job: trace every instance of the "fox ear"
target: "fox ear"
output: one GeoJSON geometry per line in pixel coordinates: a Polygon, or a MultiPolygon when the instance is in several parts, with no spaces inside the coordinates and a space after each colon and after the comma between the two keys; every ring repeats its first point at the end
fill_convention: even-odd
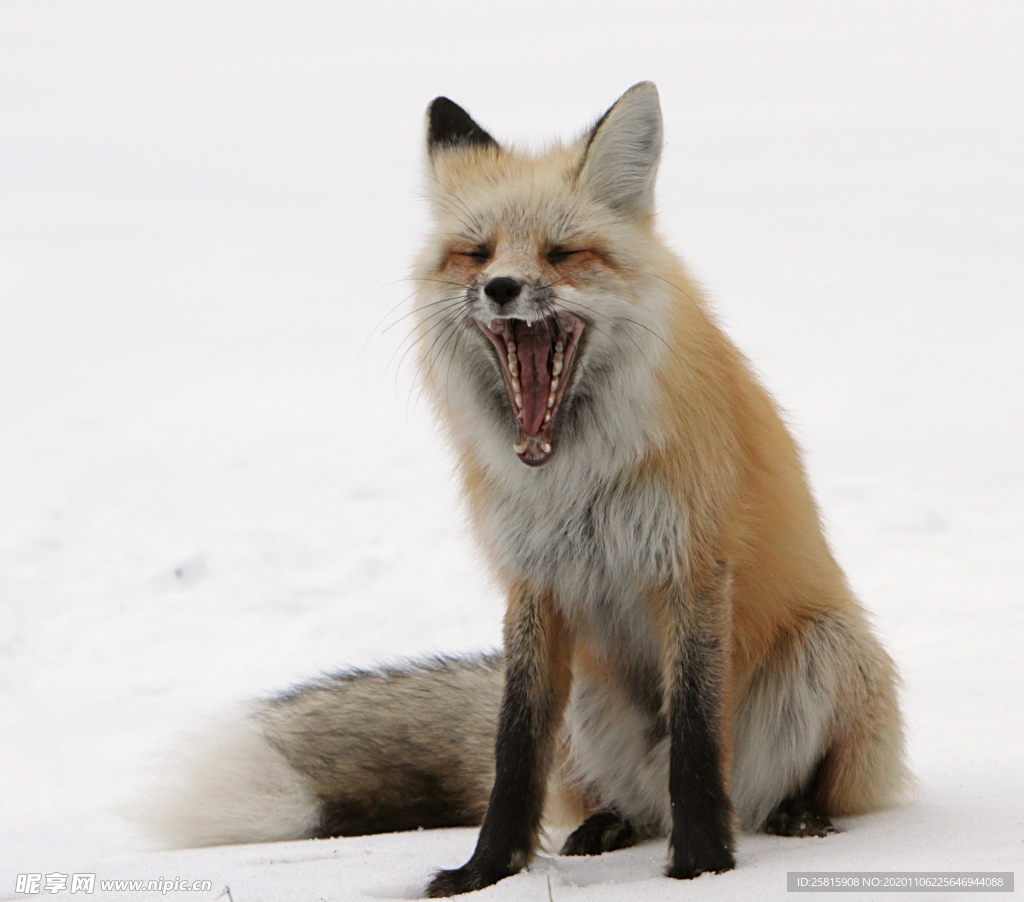
{"type": "Polygon", "coordinates": [[[494,138],[474,121],[465,110],[447,98],[442,96],[432,100],[427,109],[427,150],[430,157],[445,149],[459,147],[499,147],[494,138]]]}
{"type": "Polygon", "coordinates": [[[587,135],[578,177],[579,183],[601,201],[614,208],[630,213],[654,213],[654,186],[662,145],[662,120],[657,88],[649,81],[635,84],[606,112],[587,135]]]}

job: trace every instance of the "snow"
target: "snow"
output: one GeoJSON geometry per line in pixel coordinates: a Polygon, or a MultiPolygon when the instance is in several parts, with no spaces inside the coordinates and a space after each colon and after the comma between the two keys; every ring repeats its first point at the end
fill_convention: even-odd
{"type": "MultiPolygon", "coordinates": [[[[707,286],[728,329],[782,403],[802,444],[836,551],[902,670],[918,799],[905,808],[842,822],[843,834],[821,841],[742,836],[737,871],[681,885],[663,879],[664,842],[583,861],[542,854],[529,871],[479,894],[483,899],[581,900],[781,898],[791,870],[1012,870],[1024,861],[1024,589],[1024,366],[1022,12],[1015,2],[621,4],[617,3],[413,4],[38,3],[0,9],[0,728],[0,899],[14,899],[17,873],[94,872],[100,877],[211,879],[212,893],[167,893],[165,898],[212,898],[229,886],[234,902],[416,898],[432,868],[462,864],[474,845],[475,830],[161,852],[118,810],[143,787],[177,737],[244,701],[330,668],[497,645],[502,603],[467,536],[447,457],[403,354],[407,346],[406,268],[425,224],[418,182],[423,108],[435,94],[451,95],[499,137],[537,142],[578,131],[635,81],[651,77],[662,91],[667,141],[659,188],[662,229],[707,286]]],[[[140,900],[160,894],[97,892],[94,897],[140,900]]]]}

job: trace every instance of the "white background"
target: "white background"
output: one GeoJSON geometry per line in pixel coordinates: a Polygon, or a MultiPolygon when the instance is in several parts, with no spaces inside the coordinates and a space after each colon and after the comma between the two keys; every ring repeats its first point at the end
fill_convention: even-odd
{"type": "Polygon", "coordinates": [[[467,538],[447,457],[406,360],[408,263],[426,224],[420,182],[422,111],[435,94],[452,96],[498,137],[533,144],[578,133],[635,81],[653,78],[661,90],[667,137],[659,189],[662,230],[707,288],[725,326],[776,394],[802,444],[836,551],[902,669],[918,800],[904,809],[843,822],[843,834],[823,841],[742,837],[737,871],[684,886],[663,879],[664,842],[587,861],[541,857],[530,871],[480,894],[479,899],[548,899],[569,899],[782,898],[787,870],[1011,869],[1024,861],[1023,369],[1024,17],[1019,2],[413,3],[22,3],[0,2],[0,899],[13,898],[16,873],[85,870],[109,877],[210,879],[238,902],[415,897],[433,867],[460,865],[475,841],[472,830],[167,853],[146,851],[146,837],[116,812],[179,734],[241,701],[331,668],[497,645],[502,602],[467,538]]]}

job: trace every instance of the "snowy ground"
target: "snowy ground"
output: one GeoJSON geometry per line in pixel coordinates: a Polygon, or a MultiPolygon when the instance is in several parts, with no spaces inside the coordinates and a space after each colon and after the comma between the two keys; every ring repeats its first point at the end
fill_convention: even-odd
{"type": "Polygon", "coordinates": [[[47,3],[0,4],[0,899],[14,899],[17,873],[91,872],[110,877],[208,879],[238,902],[415,898],[432,868],[462,863],[475,841],[472,830],[162,853],[116,812],[178,735],[238,702],[324,670],[426,652],[496,645],[502,606],[466,537],[445,454],[402,358],[406,267],[424,223],[418,185],[422,109],[434,94],[450,94],[499,136],[536,140],[577,131],[637,79],[660,85],[668,128],[660,191],[664,230],[709,288],[728,328],[784,405],[798,434],[839,555],[902,668],[919,800],[907,808],[843,823],[847,832],[825,841],[743,837],[736,872],[682,886],[661,878],[662,842],[588,861],[541,857],[530,871],[480,894],[481,900],[545,899],[568,900],[781,898],[787,870],[1012,870],[1024,864],[1024,467],[1022,7],[1012,3],[621,3],[403,4],[47,3]]]}

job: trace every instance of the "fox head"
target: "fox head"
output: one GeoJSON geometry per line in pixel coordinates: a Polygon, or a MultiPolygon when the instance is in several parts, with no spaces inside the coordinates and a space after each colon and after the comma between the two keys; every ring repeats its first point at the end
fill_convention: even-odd
{"type": "Polygon", "coordinates": [[[428,193],[434,228],[416,264],[418,336],[421,366],[429,391],[454,432],[489,457],[497,455],[537,468],[569,445],[585,444],[592,453],[606,446],[636,446],[641,440],[633,420],[648,400],[655,364],[664,347],[665,285],[658,279],[666,252],[654,234],[654,184],[662,146],[662,122],[657,89],[645,81],[628,90],[580,139],[534,154],[501,145],[460,107],[442,96],[428,105],[426,134],[428,193]]]}

